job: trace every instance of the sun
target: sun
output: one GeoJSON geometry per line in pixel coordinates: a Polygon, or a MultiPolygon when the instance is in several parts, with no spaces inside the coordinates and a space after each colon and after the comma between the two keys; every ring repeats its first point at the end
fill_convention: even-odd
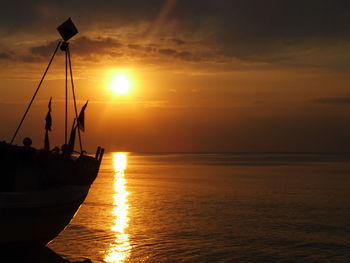
{"type": "Polygon", "coordinates": [[[130,89],[131,83],[129,77],[126,75],[118,74],[120,75],[114,75],[116,76],[112,77],[111,84],[111,89],[115,94],[120,95],[124,95],[128,94],[130,89]]]}

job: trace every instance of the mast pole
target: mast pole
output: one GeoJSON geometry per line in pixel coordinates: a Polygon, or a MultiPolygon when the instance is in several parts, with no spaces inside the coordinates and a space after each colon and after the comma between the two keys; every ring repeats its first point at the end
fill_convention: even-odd
{"type": "MultiPolygon", "coordinates": [[[[67,50],[68,54],[68,62],[70,71],[70,75],[72,90],[74,104],[75,114],[75,116],[78,123],[78,114],[77,110],[76,101],[74,85],[72,69],[71,58],[69,46],[68,46],[67,50]]],[[[80,130],[78,125],[77,130],[78,128],[78,135],[80,147],[80,151],[81,153],[83,152],[81,136],[80,130]]]]}
{"type": "Polygon", "coordinates": [[[68,42],[66,42],[64,43],[66,48],[65,49],[65,144],[67,144],[67,134],[68,128],[67,124],[68,114],[68,51],[67,53],[68,46],[68,42]]]}
{"type": "Polygon", "coordinates": [[[61,41],[58,41],[58,43],[55,49],[47,67],[42,77],[34,94],[28,106],[27,107],[25,112],[14,134],[11,140],[10,144],[12,144],[17,135],[18,132],[29,110],[38,92],[45,77],[50,67],[60,45],[61,45],[61,41]]]}

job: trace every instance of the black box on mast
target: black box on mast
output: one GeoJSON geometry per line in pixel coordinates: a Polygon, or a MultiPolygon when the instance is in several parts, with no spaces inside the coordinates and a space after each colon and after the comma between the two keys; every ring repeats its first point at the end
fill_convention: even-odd
{"type": "Polygon", "coordinates": [[[71,19],[72,18],[68,18],[68,20],[67,20],[63,23],[57,28],[58,31],[62,37],[64,41],[68,41],[71,38],[78,33],[78,31],[76,27],[73,23],[71,19]]]}

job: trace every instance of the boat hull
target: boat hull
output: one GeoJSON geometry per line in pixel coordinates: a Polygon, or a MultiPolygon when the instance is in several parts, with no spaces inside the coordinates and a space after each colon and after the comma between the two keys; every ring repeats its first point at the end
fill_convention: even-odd
{"type": "Polygon", "coordinates": [[[65,186],[57,189],[41,191],[27,192],[0,192],[0,247],[36,246],[45,245],[54,238],[67,226],[78,210],[80,206],[84,201],[89,191],[89,186],[65,186]]]}

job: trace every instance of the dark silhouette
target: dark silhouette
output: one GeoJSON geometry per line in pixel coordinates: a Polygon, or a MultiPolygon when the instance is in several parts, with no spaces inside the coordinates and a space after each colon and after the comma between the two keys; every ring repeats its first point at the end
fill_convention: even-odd
{"type": "Polygon", "coordinates": [[[80,152],[74,151],[75,131],[78,126],[78,120],[84,127],[84,111],[88,103],[86,103],[78,119],[69,47],[66,41],[78,32],[70,19],[69,19],[58,28],[65,42],[59,41],[57,46],[33,96],[23,115],[10,143],[0,142],[0,162],[1,172],[0,197],[0,216],[2,224],[0,224],[0,248],[22,248],[43,246],[56,237],[69,223],[87,196],[90,187],[97,176],[103,155],[103,150],[99,147],[95,157],[86,155],[82,145],[79,131],[80,152]],[[51,97],[48,106],[48,112],[45,118],[45,140],[43,149],[36,149],[32,147],[32,140],[28,137],[23,140],[23,147],[12,144],[38,92],[59,47],[65,52],[66,85],[65,140],[61,150],[56,147],[51,152],[48,134],[52,127],[51,106],[51,97]],[[72,89],[76,123],[73,127],[69,144],[67,138],[67,124],[68,114],[67,110],[68,94],[68,69],[70,72],[70,76],[72,89]]]}
{"type": "Polygon", "coordinates": [[[22,249],[17,248],[5,249],[4,248],[0,249],[1,256],[0,259],[1,262],[12,263],[92,263],[90,259],[83,259],[76,261],[70,261],[64,258],[49,248],[45,247],[27,247],[22,249]]]}

